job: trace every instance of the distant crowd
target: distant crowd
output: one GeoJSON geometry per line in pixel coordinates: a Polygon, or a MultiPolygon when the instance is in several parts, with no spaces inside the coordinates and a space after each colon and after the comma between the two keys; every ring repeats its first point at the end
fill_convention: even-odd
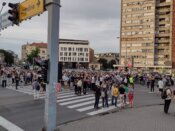
{"type": "MultiPolygon", "coordinates": [[[[131,75],[129,73],[116,71],[111,72],[109,71],[94,71],[86,70],[82,71],[74,70],[76,71],[70,70],[64,70],[62,75],[62,79],[59,81],[62,88],[74,90],[75,95],[85,95],[88,93],[94,93],[95,97],[94,108],[98,110],[100,99],[102,100],[102,107],[104,108],[113,105],[120,108],[124,108],[128,103],[132,109],[134,100],[134,90],[135,84],[139,84],[147,87],[150,91],[150,93],[155,93],[155,87],[159,89],[159,93],[161,98],[165,100],[164,111],[166,113],[168,113],[169,108],[171,101],[174,97],[175,93],[172,88],[174,85],[174,78],[170,75],[156,74],[152,73],[148,74],[140,74],[136,73],[131,75]]],[[[34,92],[34,99],[39,99],[39,93],[42,89],[42,91],[46,91],[46,83],[42,82],[41,74],[36,70],[29,70],[17,68],[7,67],[2,67],[1,65],[0,72],[0,83],[2,87],[11,86],[15,86],[16,90],[20,87],[28,85],[32,85],[34,92]]]]}

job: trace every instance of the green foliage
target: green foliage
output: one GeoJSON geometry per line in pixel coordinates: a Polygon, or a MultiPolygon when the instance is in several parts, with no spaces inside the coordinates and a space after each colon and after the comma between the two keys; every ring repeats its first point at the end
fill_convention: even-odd
{"type": "Polygon", "coordinates": [[[33,60],[34,58],[39,56],[40,50],[41,49],[37,48],[34,50],[33,49],[31,53],[27,55],[27,61],[32,64],[33,64],[33,60]]]}
{"type": "Polygon", "coordinates": [[[10,53],[2,49],[0,49],[0,53],[4,54],[5,58],[4,62],[5,60],[5,64],[6,62],[8,65],[12,65],[14,62],[14,56],[10,53]]]}
{"type": "Polygon", "coordinates": [[[113,69],[113,65],[117,63],[116,62],[115,60],[111,60],[110,62],[109,60],[108,67],[108,68],[113,69]]]}
{"type": "Polygon", "coordinates": [[[108,64],[106,59],[102,58],[101,57],[98,61],[101,65],[102,69],[105,70],[108,68],[108,64]]]}

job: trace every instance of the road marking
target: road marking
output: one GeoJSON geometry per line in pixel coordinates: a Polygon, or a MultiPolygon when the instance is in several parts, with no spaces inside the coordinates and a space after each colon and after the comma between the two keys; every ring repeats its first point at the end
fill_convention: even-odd
{"type": "Polygon", "coordinates": [[[94,103],[96,101],[92,100],[94,101],[90,101],[78,104],[70,106],[67,107],[71,109],[79,107],[90,104],[94,103]]]}
{"type": "MultiPolygon", "coordinates": [[[[70,98],[65,99],[57,100],[57,102],[63,102],[71,100],[79,99],[92,96],[94,95],[92,94],[88,95],[80,96],[77,96],[70,98]]],[[[95,98],[94,97],[94,99],[95,99],[95,98]]]]}
{"type": "MultiPolygon", "coordinates": [[[[92,109],[94,109],[94,105],[92,105],[87,107],[76,109],[76,111],[82,112],[92,109]]],[[[101,99],[99,104],[100,108],[102,106],[101,99]]],[[[120,104],[117,104],[119,108],[121,106],[122,105],[118,102],[120,104]]],[[[126,104],[129,104],[129,102],[126,102],[126,104]]],[[[109,104],[110,99],[108,102],[109,104]]]]}
{"type": "Polygon", "coordinates": [[[95,99],[94,97],[88,97],[88,98],[76,100],[62,103],[58,104],[60,105],[67,105],[76,103],[90,100],[95,99]]]}
{"type": "Polygon", "coordinates": [[[15,125],[11,122],[7,120],[1,116],[0,117],[0,125],[9,131],[24,131],[24,130],[15,125]]]}
{"type": "Polygon", "coordinates": [[[62,96],[58,96],[58,99],[66,98],[74,96],[77,96],[74,94],[69,94],[71,95],[62,96]]]}
{"type": "Polygon", "coordinates": [[[103,108],[89,113],[86,113],[91,116],[94,115],[95,115],[106,112],[117,108],[115,106],[111,106],[107,108],[103,108]]]}
{"type": "Polygon", "coordinates": [[[7,87],[7,89],[9,89],[19,92],[24,93],[29,95],[33,95],[33,93],[32,92],[28,92],[20,90],[20,89],[19,87],[17,91],[14,86],[14,88],[11,88],[7,87]]]}
{"type": "MultiPolygon", "coordinates": [[[[77,109],[77,111],[81,112],[89,110],[94,108],[94,105],[93,105],[86,107],[77,109]]],[[[100,99],[99,104],[99,106],[102,106],[102,99],[100,99]]],[[[108,104],[111,100],[112,99],[108,99],[108,104]]],[[[95,103],[95,101],[92,102],[95,103]]]]}
{"type": "Polygon", "coordinates": [[[74,94],[74,92],[70,92],[68,93],[58,93],[58,96],[63,96],[71,94],[74,94]]]}

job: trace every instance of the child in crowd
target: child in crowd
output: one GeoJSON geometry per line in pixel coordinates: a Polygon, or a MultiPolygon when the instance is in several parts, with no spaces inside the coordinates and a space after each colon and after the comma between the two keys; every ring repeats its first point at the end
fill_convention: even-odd
{"type": "Polygon", "coordinates": [[[128,96],[130,108],[133,108],[133,104],[134,94],[134,89],[130,87],[129,90],[128,96]]]}

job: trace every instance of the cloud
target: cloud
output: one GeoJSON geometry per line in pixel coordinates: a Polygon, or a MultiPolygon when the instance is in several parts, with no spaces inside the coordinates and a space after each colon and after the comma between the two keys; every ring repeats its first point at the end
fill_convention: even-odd
{"type": "MultiPolygon", "coordinates": [[[[60,38],[71,39],[76,39],[89,40],[91,47],[97,52],[119,52],[119,40],[116,39],[117,36],[119,36],[120,28],[120,0],[104,0],[106,1],[98,0],[72,0],[74,1],[66,0],[61,0],[61,5],[62,5],[61,9],[60,22],[60,38]]],[[[0,36],[0,48],[11,49],[20,55],[21,53],[21,45],[30,42],[47,42],[47,27],[48,23],[47,18],[48,16],[47,11],[39,17],[37,16],[29,20],[25,21],[19,26],[10,27],[2,32],[1,31],[2,36],[0,36]],[[4,42],[9,43],[6,45],[4,45],[4,42]]],[[[6,0],[6,2],[13,2],[13,3],[21,1],[19,0],[6,0]]],[[[3,11],[7,11],[7,6],[3,11]]],[[[2,3],[0,1],[0,6],[2,3]]]]}

